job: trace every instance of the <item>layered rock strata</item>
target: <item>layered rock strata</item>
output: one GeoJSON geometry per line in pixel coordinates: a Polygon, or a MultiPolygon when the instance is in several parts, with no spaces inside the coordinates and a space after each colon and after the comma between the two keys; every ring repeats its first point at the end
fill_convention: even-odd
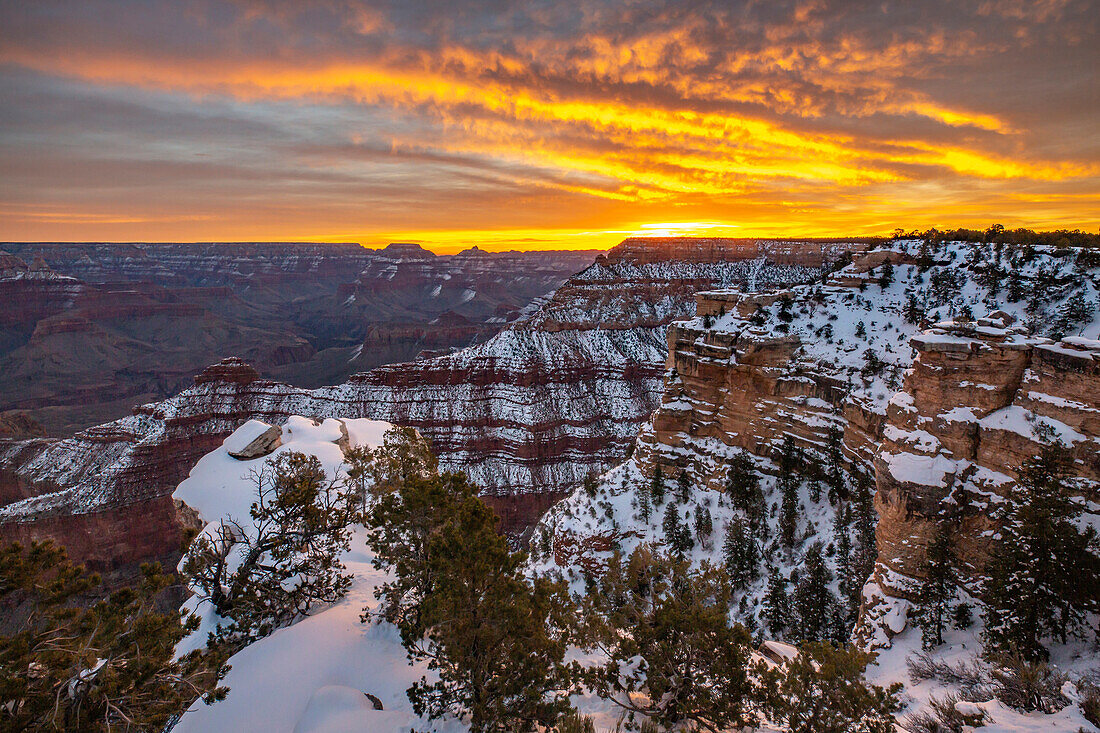
{"type": "MultiPolygon", "coordinates": [[[[1045,250],[1015,264],[1019,291],[1034,293],[1029,299],[996,297],[1000,283],[987,275],[1002,255],[977,245],[948,244],[930,264],[918,265],[915,242],[862,254],[823,284],[754,294],[735,291],[700,292],[695,317],[669,326],[666,384],[660,407],[640,436],[632,459],[603,477],[592,499],[577,491],[542,527],[553,538],[552,555],[556,566],[592,568],[613,549],[641,535],[661,540],[660,530],[639,526],[636,496],[660,466],[669,486],[685,471],[700,503],[710,503],[707,493],[724,490],[731,455],[748,450],[769,482],[781,442],[789,437],[812,462],[825,460],[830,436],[841,430],[844,469],[873,477],[876,487],[878,560],[865,590],[859,637],[870,646],[881,646],[906,625],[907,601],[920,574],[929,532],[951,513],[968,588],[981,577],[992,533],[989,507],[1003,498],[1022,464],[1040,451],[1042,440],[1057,439],[1071,449],[1074,488],[1096,522],[1100,473],[1100,313],[1093,307],[1100,292],[1100,273],[1072,252],[1045,250]],[[962,311],[970,320],[943,320],[930,329],[921,327],[962,311]],[[1052,338],[1033,334],[1070,330],[1082,335],[1052,338]]],[[[815,515],[802,518],[817,525],[817,538],[828,543],[830,534],[815,515]]]]}
{"type": "MultiPolygon", "coordinates": [[[[820,245],[808,246],[808,265],[770,263],[765,245],[744,249],[745,259],[731,261],[689,251],[686,263],[672,258],[641,262],[630,254],[636,243],[628,243],[569,280],[550,300],[485,343],[446,356],[378,368],[336,386],[305,390],[261,379],[233,360],[203,373],[192,388],[171,399],[139,408],[133,416],[82,432],[65,441],[10,444],[0,448],[0,470],[7,500],[23,498],[0,510],[1,526],[31,525],[44,516],[89,515],[165,496],[199,456],[247,418],[276,421],[288,415],[367,417],[415,427],[430,440],[444,468],[467,471],[504,518],[506,531],[519,532],[531,525],[548,506],[587,476],[621,460],[659,400],[666,353],[666,323],[694,312],[694,291],[719,286],[771,285],[810,281],[820,276],[820,245]]],[[[102,552],[101,563],[122,562],[131,554],[102,552]]],[[[783,257],[792,257],[798,246],[788,243],[783,257]]]]}
{"type": "Polygon", "coordinates": [[[265,376],[308,386],[336,383],[381,364],[408,360],[425,351],[443,353],[486,340],[516,318],[534,299],[543,298],[594,257],[593,252],[485,253],[475,248],[456,255],[437,256],[415,244],[396,244],[377,251],[350,244],[216,244],[144,245],[12,243],[0,252],[0,393],[0,412],[22,409],[54,435],[68,435],[78,429],[125,415],[133,404],[158,400],[185,389],[198,369],[227,356],[244,357],[265,376]]]}

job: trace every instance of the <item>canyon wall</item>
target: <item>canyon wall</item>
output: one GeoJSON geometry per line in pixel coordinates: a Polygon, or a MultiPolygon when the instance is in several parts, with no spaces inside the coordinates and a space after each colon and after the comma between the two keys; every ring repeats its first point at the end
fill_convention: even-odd
{"type": "Polygon", "coordinates": [[[227,356],[243,357],[267,377],[307,386],[335,383],[381,364],[412,359],[425,350],[440,354],[486,340],[592,260],[594,252],[487,253],[474,248],[455,255],[437,256],[415,244],[395,244],[376,251],[353,244],[44,244],[0,243],[0,373],[0,415],[19,410],[56,437],[127,414],[133,405],[158,400],[186,389],[196,371],[227,356]]]}
{"type": "MultiPolygon", "coordinates": [[[[991,532],[990,507],[1004,496],[1024,461],[1040,452],[1042,440],[1055,438],[1071,448],[1074,491],[1084,500],[1092,522],[1100,521],[1100,308],[1100,272],[1070,251],[1042,250],[1017,266],[1023,297],[1010,298],[988,274],[993,254],[980,245],[950,244],[930,262],[918,264],[916,243],[901,243],[855,256],[853,262],[820,284],[754,293],[727,290],[698,293],[696,317],[669,325],[667,374],[660,407],[641,432],[632,459],[604,476],[590,494],[578,490],[544,519],[538,531],[548,535],[552,566],[593,570],[612,552],[643,540],[663,542],[659,517],[646,523],[639,515],[639,501],[659,468],[669,488],[685,473],[694,492],[687,506],[709,506],[717,520],[729,514],[721,501],[733,456],[747,451],[760,474],[773,511],[778,498],[774,484],[781,444],[788,438],[808,462],[824,466],[836,435],[845,472],[875,480],[877,562],[864,591],[857,637],[870,646],[884,646],[906,623],[907,610],[932,528],[951,520],[966,587],[974,592],[988,555],[991,532]]],[[[802,550],[812,541],[833,542],[834,512],[800,494],[802,550]]],[[[765,589],[759,581],[740,598],[744,613],[756,614],[765,589]]],[[[797,569],[797,550],[791,559],[780,553],[771,559],[791,574],[797,569]]]]}
{"type": "MultiPolygon", "coordinates": [[[[694,312],[694,292],[705,288],[807,282],[820,276],[821,246],[807,246],[806,262],[778,265],[767,260],[770,245],[744,249],[742,260],[719,259],[689,243],[665,257],[640,261],[631,253],[637,244],[629,241],[570,279],[549,299],[484,343],[444,356],[379,367],[338,385],[307,390],[267,380],[236,359],[206,370],[191,388],[170,399],[140,407],[129,417],[79,433],[67,440],[0,443],[0,493],[9,503],[0,509],[0,530],[5,534],[52,536],[64,541],[65,532],[52,532],[45,517],[98,516],[141,501],[155,502],[168,495],[198,457],[249,417],[276,422],[291,414],[325,417],[369,417],[415,427],[430,440],[444,468],[467,471],[502,515],[509,533],[523,532],[550,505],[588,475],[620,462],[659,400],[666,355],[666,324],[694,312]]],[[[106,565],[128,563],[137,552],[123,552],[125,539],[105,541],[86,556],[106,565]]],[[[797,244],[787,243],[784,258],[799,250],[797,244]]]]}

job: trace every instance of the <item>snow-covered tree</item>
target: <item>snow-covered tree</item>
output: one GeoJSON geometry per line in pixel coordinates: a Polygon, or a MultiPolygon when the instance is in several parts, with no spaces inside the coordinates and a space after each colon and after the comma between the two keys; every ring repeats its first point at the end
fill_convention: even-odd
{"type": "Polygon", "coordinates": [[[824,641],[833,637],[833,619],[836,608],[836,599],[829,587],[834,577],[825,562],[820,543],[814,543],[806,553],[800,577],[792,597],[792,607],[793,617],[791,637],[803,641],[824,641]]]}
{"type": "Polygon", "coordinates": [[[956,593],[956,585],[957,581],[950,535],[947,527],[941,523],[936,529],[927,548],[925,560],[922,565],[923,577],[918,588],[913,616],[922,633],[922,644],[927,650],[943,644],[943,633],[946,628],[956,593]]]}
{"type": "Polygon", "coordinates": [[[769,576],[767,590],[764,601],[763,617],[771,634],[783,639],[791,624],[791,611],[790,600],[787,588],[788,581],[782,575],[777,568],[773,567],[769,576]]]}
{"type": "Polygon", "coordinates": [[[988,647],[997,650],[1015,649],[1029,659],[1044,659],[1047,655],[1043,639],[1053,637],[1065,644],[1067,636],[1080,628],[1089,612],[1100,610],[1100,562],[1095,554],[1096,534],[1092,527],[1082,530],[1077,524],[1084,508],[1070,497],[1068,477],[1069,453],[1061,443],[1051,442],[1042,447],[1040,455],[1025,463],[1007,501],[1000,505],[995,516],[1001,529],[989,567],[989,578],[982,597],[985,603],[985,640],[988,647]]]}
{"type": "Polygon", "coordinates": [[[346,593],[351,580],[339,558],[350,546],[350,525],[361,517],[360,499],[353,487],[339,478],[327,476],[317,456],[288,452],[268,461],[254,476],[258,499],[250,508],[250,523],[229,517],[213,533],[201,535],[193,542],[182,568],[197,596],[209,602],[228,625],[219,627],[218,638],[233,645],[244,645],[265,636],[305,615],[314,605],[336,601],[346,593]]]}
{"type": "Polygon", "coordinates": [[[601,697],[622,708],[627,716],[641,715],[668,729],[732,730],[747,724],[756,693],[749,673],[749,634],[741,625],[729,623],[730,589],[724,572],[707,564],[694,569],[684,560],[656,552],[647,545],[640,545],[625,563],[614,555],[605,573],[582,601],[583,638],[608,662],[582,670],[583,684],[601,697]]]}
{"type": "Polygon", "coordinates": [[[727,571],[735,588],[740,589],[745,587],[758,577],[760,560],[758,547],[755,537],[746,520],[735,516],[730,522],[722,548],[725,563],[727,571]]]}

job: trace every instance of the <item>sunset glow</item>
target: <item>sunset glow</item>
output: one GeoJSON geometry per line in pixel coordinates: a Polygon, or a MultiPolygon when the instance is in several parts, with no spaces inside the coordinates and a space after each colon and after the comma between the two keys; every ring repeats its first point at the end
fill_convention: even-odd
{"type": "Polygon", "coordinates": [[[0,240],[224,240],[419,241],[440,252],[475,244],[487,248],[606,247],[628,235],[689,234],[792,236],[887,233],[897,227],[988,225],[1097,228],[1100,224],[1100,142],[1096,16],[1085,1],[990,2],[966,12],[952,3],[861,5],[836,2],[695,5],[586,3],[486,9],[477,4],[259,2],[107,3],[5,5],[0,15],[0,240]]]}

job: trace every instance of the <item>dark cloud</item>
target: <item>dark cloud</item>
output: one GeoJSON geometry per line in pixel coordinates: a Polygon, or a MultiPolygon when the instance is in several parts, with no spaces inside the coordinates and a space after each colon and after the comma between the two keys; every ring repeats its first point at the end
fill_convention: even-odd
{"type": "MultiPolygon", "coordinates": [[[[454,226],[591,227],[603,216],[606,228],[671,211],[757,222],[792,214],[821,231],[882,221],[881,209],[998,218],[998,208],[1047,222],[1097,223],[1100,213],[1086,196],[1100,182],[1100,13],[1090,0],[890,1],[872,4],[843,0],[528,1],[451,2],[314,0],[138,0],[123,2],[43,0],[33,3],[0,2],[0,222],[10,238],[40,233],[50,214],[69,206],[128,219],[191,220],[240,228],[276,212],[287,237],[317,230],[345,233],[454,226]]],[[[81,238],[69,228],[55,237],[81,238]]]]}

